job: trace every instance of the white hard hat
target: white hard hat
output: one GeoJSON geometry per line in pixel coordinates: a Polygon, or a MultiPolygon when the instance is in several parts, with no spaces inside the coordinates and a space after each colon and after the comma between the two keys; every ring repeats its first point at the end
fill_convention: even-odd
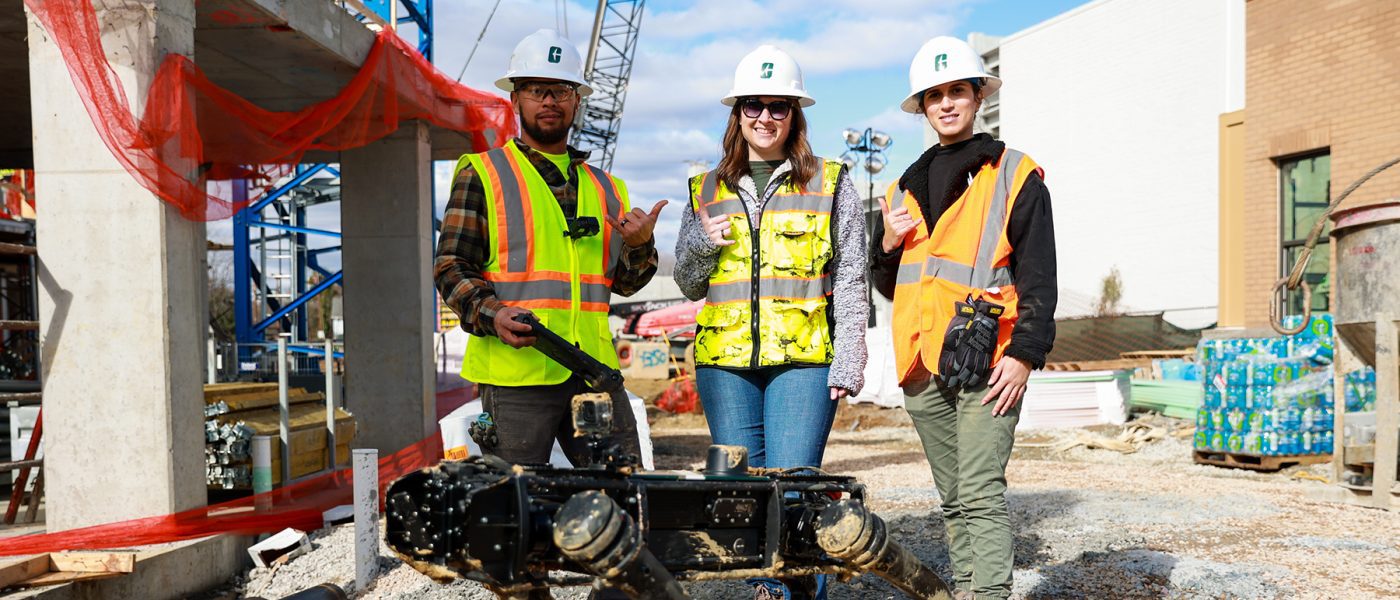
{"type": "Polygon", "coordinates": [[[982,90],[984,97],[990,96],[1000,88],[1002,80],[986,72],[981,56],[962,40],[947,36],[940,36],[931,39],[922,46],[913,59],[909,73],[911,93],[899,106],[906,112],[918,114],[921,95],[925,90],[953,81],[969,79],[983,79],[982,90]]]}
{"type": "Polygon", "coordinates": [[[776,96],[797,98],[800,107],[810,107],[816,102],[805,90],[801,69],[793,58],[781,49],[771,45],[762,45],[741,59],[736,69],[733,87],[721,101],[725,106],[733,106],[738,98],[750,96],[776,96]]]}
{"type": "Polygon", "coordinates": [[[559,80],[577,84],[580,96],[586,97],[592,93],[592,89],[584,80],[582,59],[574,45],[554,30],[541,29],[519,41],[511,56],[507,73],[495,82],[496,87],[508,92],[514,91],[513,78],[538,78],[559,80]]]}

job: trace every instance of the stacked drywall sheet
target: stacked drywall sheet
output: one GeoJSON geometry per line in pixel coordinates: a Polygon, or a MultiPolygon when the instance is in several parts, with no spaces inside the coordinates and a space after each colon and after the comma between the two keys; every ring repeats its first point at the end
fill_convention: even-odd
{"type": "Polygon", "coordinates": [[[1032,374],[1022,401],[1018,430],[1076,427],[1081,427],[1099,424],[1123,424],[1126,420],[1125,403],[1129,385],[1129,375],[1127,371],[1040,372],[1032,374]]]}

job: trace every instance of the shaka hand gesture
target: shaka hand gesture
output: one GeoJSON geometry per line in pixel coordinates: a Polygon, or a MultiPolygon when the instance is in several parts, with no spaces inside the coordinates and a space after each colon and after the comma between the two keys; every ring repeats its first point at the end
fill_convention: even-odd
{"type": "Polygon", "coordinates": [[[923,218],[915,219],[909,214],[908,209],[902,205],[892,211],[885,197],[879,200],[885,226],[882,241],[882,247],[886,253],[892,252],[903,244],[905,238],[922,222],[923,218]]]}
{"type": "Polygon", "coordinates": [[[626,245],[630,247],[640,247],[652,239],[653,232],[657,217],[668,201],[663,199],[656,204],[649,212],[645,212],[638,208],[634,208],[629,212],[624,214],[619,221],[611,215],[605,215],[605,219],[609,225],[621,234],[626,245]]]}

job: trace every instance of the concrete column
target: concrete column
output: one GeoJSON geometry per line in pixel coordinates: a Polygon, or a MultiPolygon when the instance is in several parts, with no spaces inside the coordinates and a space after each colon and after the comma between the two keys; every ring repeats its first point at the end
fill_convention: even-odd
{"type": "Polygon", "coordinates": [[[343,302],[346,352],[345,405],[357,417],[358,433],[353,447],[378,449],[383,457],[431,434],[435,429],[435,398],[432,343],[434,295],[431,273],[431,166],[428,127],[418,122],[405,125],[393,135],[359,149],[341,153],[342,264],[346,282],[343,302]]]}
{"type": "MultiPolygon", "coordinates": [[[[128,175],[100,139],[53,40],[31,15],[28,30],[37,189],[43,208],[37,225],[44,394],[43,412],[48,530],[54,531],[197,508],[205,502],[201,371],[205,227],[186,220],[128,175]]],[[[195,0],[147,0],[114,9],[98,3],[108,61],[123,84],[133,110],[140,111],[159,64],[168,53],[192,54],[195,0]]]]}

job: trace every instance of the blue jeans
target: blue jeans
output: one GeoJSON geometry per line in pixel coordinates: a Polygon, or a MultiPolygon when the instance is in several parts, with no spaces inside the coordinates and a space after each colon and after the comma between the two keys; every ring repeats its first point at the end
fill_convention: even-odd
{"type": "Polygon", "coordinates": [[[827,381],[829,368],[825,366],[808,367],[780,366],[744,370],[702,366],[696,369],[698,390],[714,444],[746,446],[749,453],[749,464],[754,467],[785,468],[806,466],[819,467],[838,404],[831,400],[827,381]]]}

